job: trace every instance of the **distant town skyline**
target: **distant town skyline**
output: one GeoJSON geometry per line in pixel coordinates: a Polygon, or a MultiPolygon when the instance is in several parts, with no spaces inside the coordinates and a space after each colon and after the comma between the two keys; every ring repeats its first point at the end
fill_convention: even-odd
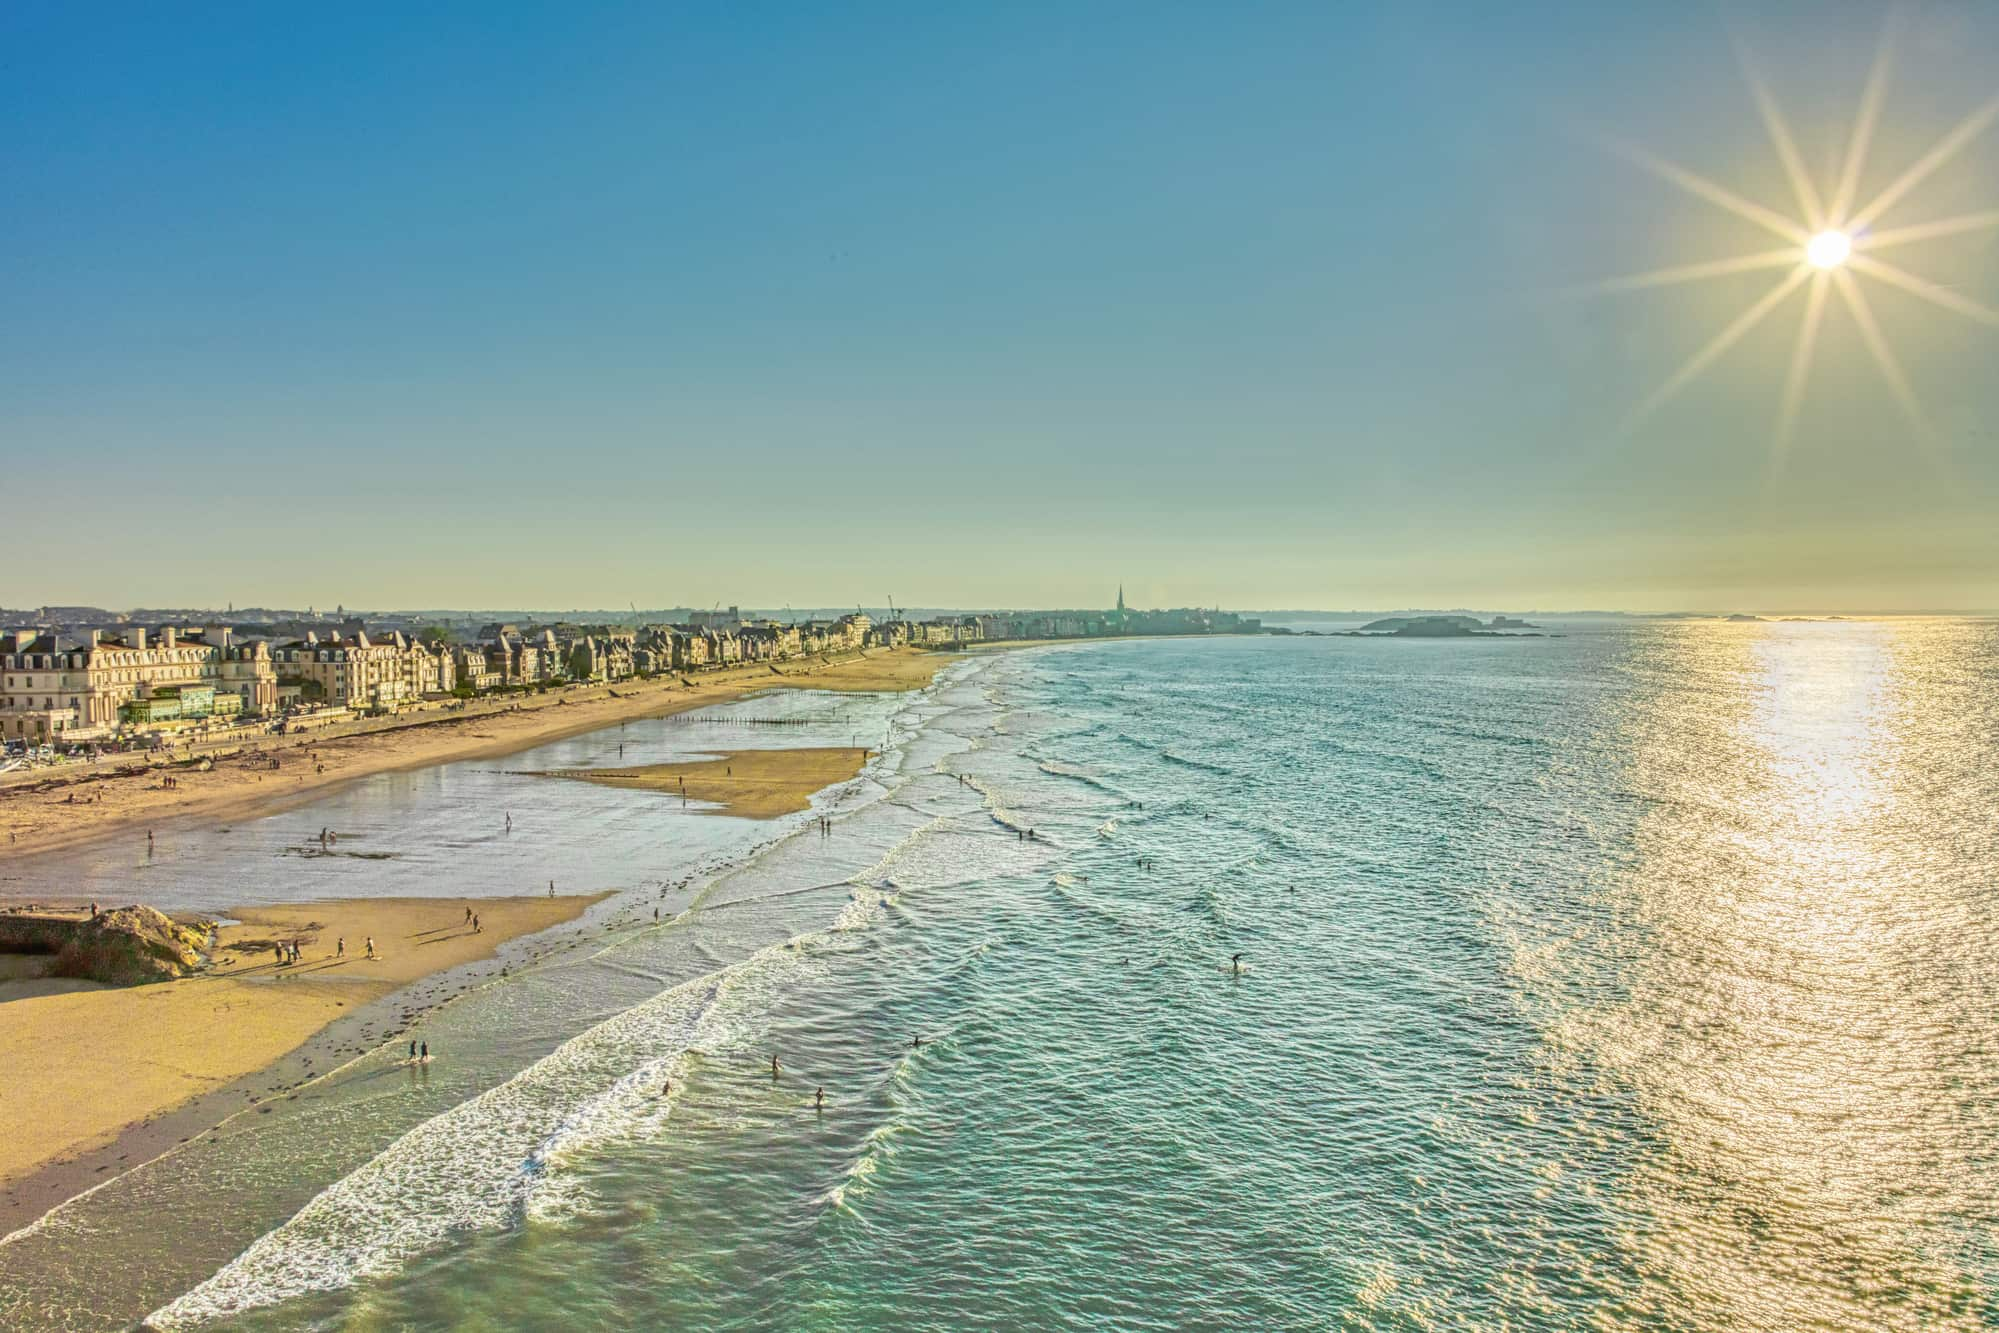
{"type": "MultiPolygon", "coordinates": [[[[1999,606],[1998,227],[1970,225],[1923,243],[1921,288],[1871,286],[1871,327],[1838,302],[1808,337],[1807,280],[1740,339],[1723,338],[1790,265],[1582,300],[1581,288],[1770,250],[1756,208],[1789,208],[1794,181],[1839,182],[1889,10],[1777,0],[1713,14],[1565,0],[1524,15],[1480,6],[924,7],[734,11],[652,6],[408,9],[365,3],[314,12],[16,8],[0,19],[10,52],[0,167],[18,187],[0,218],[0,455],[10,539],[0,603],[433,606],[904,602],[935,607],[1099,606],[1121,578],[1136,605],[1909,612],[1999,606]],[[1739,44],[1782,109],[1787,137],[1775,142],[1735,56],[1739,44]],[[1811,343],[1809,391],[1790,392],[1795,347],[1811,343]],[[1676,188],[1661,160],[1714,185],[1706,196],[1676,188]]],[[[1891,197],[1883,229],[1999,214],[1999,7],[1937,4],[1906,12],[1852,198],[1891,197]]]]}

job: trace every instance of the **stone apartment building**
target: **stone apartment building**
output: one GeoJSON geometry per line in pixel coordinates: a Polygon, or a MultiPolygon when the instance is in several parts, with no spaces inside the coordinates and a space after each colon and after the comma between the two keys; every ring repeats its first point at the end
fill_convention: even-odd
{"type": "Polygon", "coordinates": [[[260,716],[276,708],[278,676],[268,647],[262,643],[237,643],[229,631],[161,629],[156,635],[136,626],[117,635],[95,630],[76,636],[29,630],[0,635],[0,738],[40,743],[101,738],[117,727],[124,704],[159,691],[208,688],[241,701],[227,711],[260,716]]]}
{"type": "Polygon", "coordinates": [[[572,681],[617,681],[630,678],[639,669],[636,661],[637,635],[628,631],[606,631],[579,634],[569,642],[567,656],[567,675],[572,681]]]}
{"type": "Polygon", "coordinates": [[[303,686],[308,699],[357,710],[394,709],[429,695],[449,692],[458,680],[458,664],[447,647],[414,641],[396,632],[374,639],[364,633],[320,639],[315,634],[272,650],[272,658],[285,684],[303,686]]]}

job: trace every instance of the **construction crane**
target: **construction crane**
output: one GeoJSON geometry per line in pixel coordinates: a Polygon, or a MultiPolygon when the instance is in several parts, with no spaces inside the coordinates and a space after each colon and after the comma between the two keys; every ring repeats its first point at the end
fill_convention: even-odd
{"type": "Polygon", "coordinates": [[[891,594],[888,598],[888,602],[890,613],[889,620],[894,623],[899,617],[891,594]]]}

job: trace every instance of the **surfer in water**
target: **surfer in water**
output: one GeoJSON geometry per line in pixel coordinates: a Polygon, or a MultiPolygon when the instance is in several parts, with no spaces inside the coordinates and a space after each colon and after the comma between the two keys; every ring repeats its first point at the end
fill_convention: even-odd
{"type": "Polygon", "coordinates": [[[823,1085],[816,1090],[815,1097],[815,1110],[823,1111],[824,1101],[824,1096],[823,1085]]]}
{"type": "Polygon", "coordinates": [[[780,1064],[777,1056],[774,1053],[771,1058],[771,1076],[774,1082],[780,1077],[780,1064]]]}

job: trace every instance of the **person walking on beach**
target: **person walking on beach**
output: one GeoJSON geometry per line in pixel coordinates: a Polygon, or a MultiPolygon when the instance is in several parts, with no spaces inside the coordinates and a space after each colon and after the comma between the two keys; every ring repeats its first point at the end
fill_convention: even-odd
{"type": "Polygon", "coordinates": [[[285,955],[282,945],[273,945],[278,967],[285,965],[285,955]]]}
{"type": "Polygon", "coordinates": [[[365,943],[365,950],[367,959],[374,959],[376,955],[375,943],[372,936],[367,936],[365,943]]]}
{"type": "Polygon", "coordinates": [[[418,1045],[417,1041],[413,1040],[409,1042],[408,1051],[408,1058],[412,1063],[417,1059],[418,1051],[418,1045]]]}
{"type": "Polygon", "coordinates": [[[462,924],[469,924],[473,918],[473,911],[467,906],[464,910],[464,920],[462,924]]]}
{"type": "Polygon", "coordinates": [[[344,937],[338,937],[336,943],[336,952],[335,957],[338,958],[344,957],[344,937]]]}
{"type": "Polygon", "coordinates": [[[423,1063],[428,1063],[430,1058],[427,1041],[421,1044],[421,1053],[420,1058],[423,1063]]]}
{"type": "Polygon", "coordinates": [[[475,914],[471,919],[474,934],[482,933],[482,928],[479,917],[475,914]]]}

